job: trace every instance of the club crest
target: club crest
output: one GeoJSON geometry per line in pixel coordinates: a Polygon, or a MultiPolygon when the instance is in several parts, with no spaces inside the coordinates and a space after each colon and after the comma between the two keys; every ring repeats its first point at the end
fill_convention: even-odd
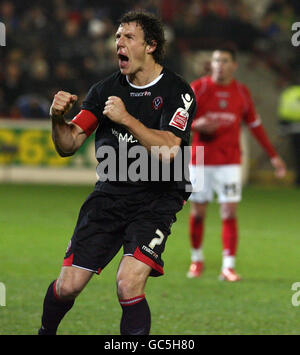
{"type": "Polygon", "coordinates": [[[158,110],[162,107],[163,103],[163,100],[161,96],[157,96],[159,97],[155,97],[152,103],[153,109],[158,110]]]}

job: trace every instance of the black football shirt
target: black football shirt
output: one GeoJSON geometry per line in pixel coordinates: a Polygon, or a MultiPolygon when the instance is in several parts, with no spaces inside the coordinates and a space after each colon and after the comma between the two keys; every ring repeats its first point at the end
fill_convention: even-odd
{"type": "Polygon", "coordinates": [[[90,111],[98,120],[98,125],[95,136],[95,145],[96,157],[99,163],[97,169],[98,181],[95,190],[122,195],[142,191],[156,190],[167,191],[178,190],[186,200],[189,195],[190,185],[188,173],[190,128],[196,109],[195,95],[189,85],[178,75],[164,67],[161,74],[152,82],[144,86],[136,86],[129,82],[128,78],[119,71],[92,86],[82,104],[82,110],[90,111]],[[103,114],[105,103],[109,96],[116,96],[121,98],[129,114],[151,129],[169,131],[182,139],[180,151],[172,163],[163,163],[149,153],[125,127],[112,121],[103,114]]]}

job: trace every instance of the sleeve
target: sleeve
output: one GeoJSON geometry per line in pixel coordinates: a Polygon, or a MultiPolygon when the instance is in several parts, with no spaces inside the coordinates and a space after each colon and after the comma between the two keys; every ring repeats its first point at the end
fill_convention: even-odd
{"type": "Polygon", "coordinates": [[[190,86],[196,96],[197,93],[197,86],[198,82],[196,81],[194,81],[190,83],[190,86]]]}
{"type": "Polygon", "coordinates": [[[246,124],[251,128],[258,127],[261,123],[260,117],[256,112],[255,106],[252,99],[251,95],[247,87],[242,85],[241,89],[241,93],[244,103],[244,114],[243,118],[246,124]]]}
{"type": "Polygon", "coordinates": [[[82,103],[81,107],[81,111],[73,118],[72,122],[81,127],[88,137],[90,136],[97,127],[102,117],[102,113],[103,109],[101,109],[102,106],[99,100],[100,97],[98,89],[99,90],[97,83],[90,88],[90,89],[82,103]]]}
{"type": "Polygon", "coordinates": [[[206,91],[207,87],[207,82],[206,78],[199,78],[201,79],[194,80],[194,81],[190,83],[191,88],[193,91],[196,97],[196,101],[197,100],[199,95],[199,97],[206,91]]]}
{"type": "Polygon", "coordinates": [[[206,77],[204,77],[193,81],[190,85],[195,95],[197,109],[196,110],[195,116],[192,123],[191,128],[192,131],[196,132],[199,130],[195,130],[194,127],[200,117],[205,115],[205,112],[203,112],[203,104],[201,103],[205,102],[205,97],[207,97],[206,93],[208,88],[208,81],[206,77]]]}
{"type": "Polygon", "coordinates": [[[165,130],[170,131],[183,140],[187,143],[189,142],[191,126],[192,121],[194,117],[196,110],[196,103],[195,96],[193,92],[188,84],[184,85],[181,85],[180,89],[173,90],[173,94],[169,96],[167,102],[164,103],[162,115],[161,120],[161,130],[165,130]]]}
{"type": "Polygon", "coordinates": [[[262,125],[260,124],[259,126],[253,127],[251,128],[251,132],[253,135],[255,137],[262,147],[266,152],[270,158],[272,158],[278,155],[275,149],[269,140],[269,139],[262,125]]]}
{"type": "Polygon", "coordinates": [[[260,116],[256,112],[249,90],[244,86],[245,107],[245,111],[244,120],[248,125],[250,129],[252,134],[266,152],[270,158],[277,156],[277,153],[270,141],[266,133],[261,121],[260,116]]]}
{"type": "Polygon", "coordinates": [[[102,92],[104,91],[103,85],[96,84],[91,87],[82,103],[81,108],[83,110],[87,110],[91,112],[99,119],[102,117],[102,113],[104,105],[104,103],[100,101],[100,97],[104,96],[102,92]]]}

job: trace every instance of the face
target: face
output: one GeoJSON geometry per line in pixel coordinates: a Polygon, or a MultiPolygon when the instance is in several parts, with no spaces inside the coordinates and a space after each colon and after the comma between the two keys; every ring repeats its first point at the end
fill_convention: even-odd
{"type": "Polygon", "coordinates": [[[121,73],[125,75],[133,75],[144,68],[145,64],[149,57],[148,53],[151,53],[151,46],[147,45],[144,39],[144,33],[141,27],[134,22],[126,23],[120,25],[117,31],[116,35],[116,39],[117,53],[119,61],[119,65],[121,73]]]}
{"type": "Polygon", "coordinates": [[[219,83],[224,83],[224,84],[228,83],[233,79],[234,75],[235,72],[237,68],[237,64],[235,60],[234,61],[230,53],[225,51],[214,51],[212,55],[211,65],[212,75],[213,80],[219,83]]]}

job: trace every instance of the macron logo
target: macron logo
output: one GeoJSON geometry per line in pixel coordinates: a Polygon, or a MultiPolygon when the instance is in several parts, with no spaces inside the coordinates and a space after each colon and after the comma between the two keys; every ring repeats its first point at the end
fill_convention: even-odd
{"type": "Polygon", "coordinates": [[[151,96],[151,92],[149,91],[145,91],[141,92],[131,92],[130,95],[132,97],[144,97],[151,96]]]}

